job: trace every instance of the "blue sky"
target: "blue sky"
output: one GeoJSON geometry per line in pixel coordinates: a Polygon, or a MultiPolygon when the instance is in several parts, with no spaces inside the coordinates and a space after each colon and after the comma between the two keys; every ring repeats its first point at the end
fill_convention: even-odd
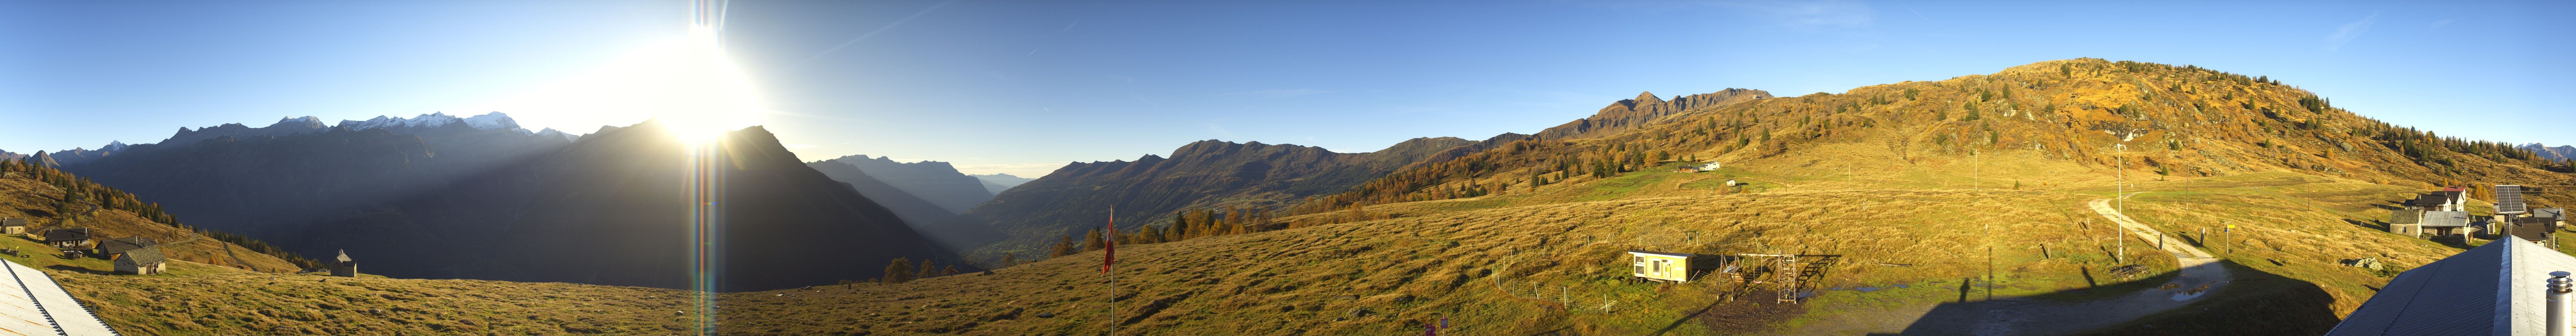
{"type": "MultiPolygon", "coordinates": [[[[732,4],[725,33],[729,51],[771,112],[758,119],[807,160],[862,154],[954,162],[969,173],[1042,174],[1066,162],[1132,159],[1203,139],[1315,145],[1342,152],[1372,151],[1414,136],[1481,138],[1504,132],[1528,133],[1589,114],[1603,105],[1647,91],[1668,96],[1748,87],[1788,96],[1911,80],[1936,80],[2047,60],[2086,57],[2192,65],[2279,79],[2320,93],[2359,114],[2448,135],[2500,141],[2576,144],[2576,133],[2563,132],[2576,71],[2564,55],[2576,54],[2574,6],[2566,2],[1966,3],[1808,1],[1616,2],[909,2],[740,2],[732,4]]],[[[0,1],[0,125],[0,149],[22,152],[161,140],[177,128],[239,123],[263,126],[281,117],[310,115],[332,120],[429,113],[480,114],[502,101],[564,82],[686,31],[687,3],[679,1],[450,2],[48,3],[0,1]]],[[[530,128],[551,127],[578,133],[641,121],[641,115],[508,110],[530,128]]]]}

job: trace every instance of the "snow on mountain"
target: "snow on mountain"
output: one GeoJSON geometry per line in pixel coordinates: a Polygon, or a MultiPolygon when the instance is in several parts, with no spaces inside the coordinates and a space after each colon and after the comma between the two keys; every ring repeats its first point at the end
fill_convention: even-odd
{"type": "Polygon", "coordinates": [[[112,141],[99,149],[102,151],[113,152],[121,152],[129,146],[119,141],[112,141]]]}
{"type": "Polygon", "coordinates": [[[476,116],[462,118],[445,114],[441,111],[409,118],[382,116],[363,121],[343,120],[338,125],[355,130],[395,127],[436,127],[454,123],[464,123],[477,129],[504,129],[515,130],[524,134],[533,133],[522,128],[512,119],[504,113],[494,112],[476,116]]]}
{"type": "Polygon", "coordinates": [[[550,128],[546,128],[536,132],[533,134],[548,136],[560,137],[567,141],[577,140],[580,136],[560,131],[550,128]]]}

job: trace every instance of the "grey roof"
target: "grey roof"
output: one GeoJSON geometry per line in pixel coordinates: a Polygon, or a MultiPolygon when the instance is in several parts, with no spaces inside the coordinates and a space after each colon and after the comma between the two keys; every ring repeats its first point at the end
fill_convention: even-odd
{"type": "Polygon", "coordinates": [[[344,249],[343,250],[339,250],[336,259],[337,262],[342,263],[348,263],[353,261],[353,259],[347,255],[344,249]]]}
{"type": "Polygon", "coordinates": [[[2449,199],[2448,196],[2437,194],[2420,194],[2415,198],[2404,202],[2405,205],[2413,207],[2436,207],[2446,205],[2449,199]]]}
{"type": "Polygon", "coordinates": [[[2567,219],[2563,208],[2544,208],[2542,209],[2534,209],[2530,214],[2534,217],[2542,217],[2562,221],[2567,219]]]}
{"type": "Polygon", "coordinates": [[[70,228],[68,229],[54,229],[44,232],[45,242],[86,240],[90,238],[90,234],[87,228],[70,228]]]}
{"type": "Polygon", "coordinates": [[[2504,240],[2483,245],[2402,273],[2325,335],[2538,335],[2544,330],[2544,282],[2551,271],[2576,271],[2576,258],[2549,250],[2542,245],[2504,240]]]}
{"type": "Polygon", "coordinates": [[[128,237],[124,238],[109,239],[101,241],[97,246],[101,253],[109,254],[122,253],[124,252],[147,247],[156,246],[157,242],[148,237],[128,237]]]}
{"type": "Polygon", "coordinates": [[[124,258],[134,264],[139,265],[147,265],[166,262],[166,259],[157,246],[153,247],[145,247],[124,252],[124,258]]]}
{"type": "Polygon", "coordinates": [[[2388,221],[2391,225],[2402,224],[2419,224],[2423,218],[2423,211],[2414,209],[2398,209],[2396,210],[2391,210],[2391,215],[2388,221]]]}
{"type": "Polygon", "coordinates": [[[0,227],[23,227],[29,225],[27,220],[22,218],[8,218],[10,219],[0,220],[0,227]]]}
{"type": "Polygon", "coordinates": [[[2470,218],[2467,212],[2463,211],[2425,211],[2420,223],[2421,226],[2430,227],[2464,227],[2469,225],[2470,218]]]}
{"type": "Polygon", "coordinates": [[[1629,253],[1664,255],[1680,257],[1689,257],[1694,256],[1694,254],[1686,253],[1662,252],[1641,250],[1633,250],[1629,253]]]}

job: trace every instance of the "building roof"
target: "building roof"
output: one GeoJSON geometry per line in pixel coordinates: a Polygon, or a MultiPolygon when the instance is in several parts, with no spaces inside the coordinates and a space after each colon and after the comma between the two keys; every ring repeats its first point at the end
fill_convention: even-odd
{"type": "Polygon", "coordinates": [[[1636,254],[1648,254],[1669,256],[1682,257],[1689,257],[1694,256],[1694,254],[1686,253],[1662,252],[1639,250],[1633,250],[1629,253],[1636,254]]]}
{"type": "Polygon", "coordinates": [[[9,218],[4,220],[0,220],[0,227],[23,227],[29,225],[27,220],[22,218],[9,218]]]}
{"type": "Polygon", "coordinates": [[[2560,221],[2566,220],[2566,216],[2563,208],[2544,208],[2542,209],[2533,209],[2531,213],[2532,217],[2540,217],[2560,221]]]}
{"type": "Polygon", "coordinates": [[[166,262],[166,259],[157,246],[140,248],[124,252],[124,256],[120,260],[129,262],[138,265],[147,265],[166,262]]]}
{"type": "Polygon", "coordinates": [[[353,261],[353,259],[347,255],[344,249],[343,250],[339,250],[336,259],[337,262],[342,263],[348,263],[353,261]]]}
{"type": "Polygon", "coordinates": [[[2576,258],[2550,250],[2541,245],[2508,240],[2489,243],[2402,273],[2325,335],[2539,335],[2544,329],[2545,281],[2551,271],[2576,271],[2576,258]]]}
{"type": "Polygon", "coordinates": [[[0,333],[11,333],[23,335],[64,335],[68,336],[111,335],[116,334],[72,297],[47,274],[11,260],[0,267],[0,318],[0,333]]]}
{"type": "Polygon", "coordinates": [[[86,240],[91,238],[90,234],[87,228],[70,228],[68,229],[54,229],[44,232],[44,240],[48,242],[86,240]]]}
{"type": "Polygon", "coordinates": [[[156,246],[157,242],[148,237],[128,237],[104,240],[99,243],[97,248],[101,250],[100,253],[110,254],[121,253],[137,249],[156,246]]]}
{"type": "Polygon", "coordinates": [[[2470,218],[2467,212],[2463,211],[2426,211],[2423,216],[2419,224],[2426,227],[2434,227],[2455,226],[2464,227],[2469,225],[2470,218]]]}
{"type": "Polygon", "coordinates": [[[2393,225],[2404,224],[2419,224],[2423,218],[2423,211],[2415,209],[2397,209],[2391,211],[2390,219],[2387,222],[2393,225]]]}
{"type": "Polygon", "coordinates": [[[2411,207],[2436,207],[2446,205],[2449,201],[2449,197],[2437,194],[2420,194],[2415,198],[2404,202],[2405,205],[2411,207]]]}

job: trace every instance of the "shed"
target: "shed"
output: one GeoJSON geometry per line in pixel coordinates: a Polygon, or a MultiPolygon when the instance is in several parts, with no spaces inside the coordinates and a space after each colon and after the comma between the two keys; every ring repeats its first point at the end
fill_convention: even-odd
{"type": "Polygon", "coordinates": [[[339,250],[338,254],[335,259],[331,263],[327,265],[331,276],[348,277],[356,277],[358,273],[355,269],[357,263],[352,258],[348,256],[345,250],[339,250]]]}
{"type": "Polygon", "coordinates": [[[157,246],[157,242],[151,238],[147,237],[128,237],[124,238],[110,239],[99,241],[97,248],[102,255],[112,255],[129,251],[148,247],[157,246]]]}
{"type": "Polygon", "coordinates": [[[2423,230],[2420,224],[2423,217],[2423,211],[2418,209],[2395,209],[2390,211],[2390,216],[2387,222],[2389,232],[2421,238],[2423,230]]]}
{"type": "Polygon", "coordinates": [[[69,228],[67,229],[56,229],[46,230],[43,234],[43,241],[50,246],[63,249],[85,249],[90,247],[91,234],[87,228],[69,228]]]}
{"type": "Polygon", "coordinates": [[[115,261],[115,271],[139,275],[159,274],[166,271],[166,258],[157,246],[150,246],[126,251],[120,254],[115,261]]]}
{"type": "Polygon", "coordinates": [[[2483,245],[2401,273],[2325,334],[2329,336],[2382,335],[2540,335],[2545,333],[2545,282],[2551,271],[2576,271],[2576,257],[2553,251],[2541,244],[2497,242],[2483,245]]]}
{"type": "Polygon", "coordinates": [[[1690,263],[1696,254],[1637,250],[1629,251],[1632,268],[1632,276],[1658,281],[1679,282],[1687,282],[1692,271],[1690,263]]]}
{"type": "Polygon", "coordinates": [[[0,219],[0,234],[25,234],[29,224],[27,220],[22,218],[9,218],[7,219],[0,219]]]}
{"type": "Polygon", "coordinates": [[[2466,211],[2425,211],[2418,225],[2424,230],[2436,236],[2463,235],[2474,233],[2475,227],[2470,225],[2470,217],[2466,211]]]}

